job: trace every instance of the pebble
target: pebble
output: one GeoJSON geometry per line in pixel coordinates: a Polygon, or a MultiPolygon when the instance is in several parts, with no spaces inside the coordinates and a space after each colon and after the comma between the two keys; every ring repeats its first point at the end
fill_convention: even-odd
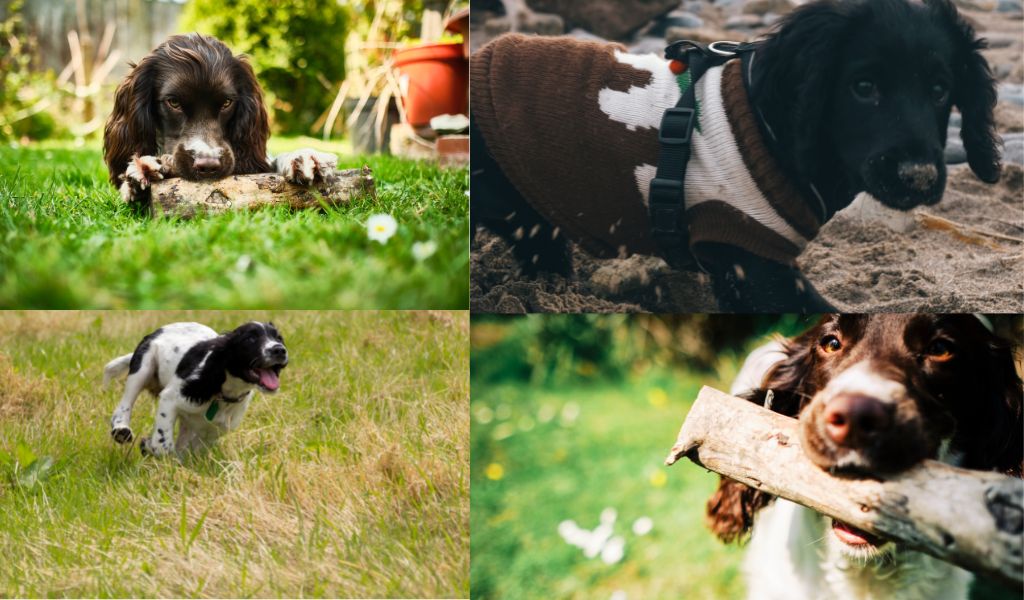
{"type": "Polygon", "coordinates": [[[989,48],[994,49],[1007,48],[1013,45],[1017,40],[1016,36],[993,35],[990,34],[986,36],[989,48]]]}
{"type": "MultiPolygon", "coordinates": [[[[574,28],[565,35],[583,41],[606,42],[608,41],[584,29],[580,28],[574,28]]],[[[664,48],[664,43],[662,43],[662,51],[664,48]]]]}
{"type": "Polygon", "coordinates": [[[1024,133],[1009,133],[1003,135],[1004,146],[1003,150],[1002,159],[1004,163],[1015,164],[1015,165],[1024,166],[1024,133]]]}
{"type": "Polygon", "coordinates": [[[955,3],[958,7],[966,9],[987,12],[991,12],[996,8],[997,4],[996,0],[955,0],[955,3]]]}
{"type": "Polygon", "coordinates": [[[944,151],[944,159],[946,163],[951,165],[956,164],[961,164],[967,162],[967,154],[959,135],[959,130],[955,130],[950,132],[947,138],[947,142],[944,151]]]}
{"type": "Polygon", "coordinates": [[[1024,12],[1024,3],[1020,0],[999,0],[996,8],[996,12],[1003,13],[1019,13],[1024,12]]]}
{"type": "Polygon", "coordinates": [[[1013,70],[1014,65],[1007,63],[998,63],[993,68],[993,73],[997,79],[1004,79],[1010,76],[1013,70]]]}
{"type": "Polygon", "coordinates": [[[653,53],[662,56],[667,45],[666,40],[661,37],[656,37],[644,36],[639,39],[629,47],[630,53],[637,54],[644,54],[653,53]]]}
{"type": "Polygon", "coordinates": [[[786,14],[795,8],[796,4],[790,0],[748,0],[742,8],[742,12],[746,14],[762,15],[766,13],[786,14]]]}
{"type": "Polygon", "coordinates": [[[1007,101],[1019,106],[1024,106],[1024,85],[1005,82],[999,84],[998,89],[998,99],[1002,101],[1007,101]]]}
{"type": "Polygon", "coordinates": [[[731,30],[738,29],[752,29],[761,26],[763,23],[763,18],[758,15],[742,14],[740,15],[734,15],[726,20],[724,27],[731,30]]]}

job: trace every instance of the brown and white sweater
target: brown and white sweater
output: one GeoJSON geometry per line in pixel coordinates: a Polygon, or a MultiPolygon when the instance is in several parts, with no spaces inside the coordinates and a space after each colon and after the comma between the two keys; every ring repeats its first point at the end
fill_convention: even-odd
{"type": "MultiPolygon", "coordinates": [[[[647,213],[648,188],[655,175],[659,148],[658,131],[664,111],[674,106],[689,82],[689,74],[674,75],[667,60],[655,55],[630,55],[619,45],[507,34],[484,47],[471,60],[472,115],[494,156],[518,191],[546,218],[591,252],[601,256],[660,253],[652,240],[647,213]]],[[[700,259],[702,242],[726,243],[781,263],[792,263],[822,224],[794,186],[782,174],[762,140],[744,88],[738,59],[708,70],[696,84],[697,118],[685,180],[685,215],[691,250],[700,259]]]]}

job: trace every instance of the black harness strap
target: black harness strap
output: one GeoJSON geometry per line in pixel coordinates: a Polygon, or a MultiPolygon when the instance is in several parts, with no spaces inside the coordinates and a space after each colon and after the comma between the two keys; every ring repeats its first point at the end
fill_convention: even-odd
{"type": "Polygon", "coordinates": [[[689,249],[688,232],[682,218],[685,197],[684,186],[687,164],[690,158],[692,133],[697,118],[695,89],[698,81],[708,69],[721,65],[740,54],[755,49],[754,43],[716,42],[706,46],[685,39],[666,47],[665,58],[686,63],[691,82],[674,107],[665,110],[659,131],[660,147],[656,174],[650,185],[648,211],[653,240],[669,264],[676,268],[692,265],[694,261],[689,249]]]}

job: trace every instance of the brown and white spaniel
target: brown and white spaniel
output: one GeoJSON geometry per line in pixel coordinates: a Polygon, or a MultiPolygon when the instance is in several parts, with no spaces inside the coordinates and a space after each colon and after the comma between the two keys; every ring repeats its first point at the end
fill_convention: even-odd
{"type": "MultiPolygon", "coordinates": [[[[1016,370],[1011,343],[992,334],[980,318],[973,315],[885,314],[827,316],[796,339],[771,343],[752,352],[733,385],[732,392],[799,420],[802,449],[817,466],[836,473],[890,473],[902,471],[928,458],[967,468],[993,470],[1020,477],[1024,456],[1021,379],[1016,370]]],[[[724,477],[707,505],[709,527],[724,541],[736,541],[752,533],[744,565],[750,598],[798,600],[824,598],[967,599],[972,575],[955,566],[841,523],[803,506],[768,495],[724,477]]]]}
{"type": "Polygon", "coordinates": [[[299,150],[271,158],[265,149],[270,130],[261,89],[252,68],[244,57],[235,55],[216,38],[193,33],[172,36],[136,64],[116,91],[115,106],[104,130],[104,157],[111,181],[127,202],[149,202],[151,183],[168,177],[182,177],[190,180],[223,178],[229,175],[276,172],[292,183],[308,184],[328,174],[337,166],[337,156],[308,149],[299,150]]]}

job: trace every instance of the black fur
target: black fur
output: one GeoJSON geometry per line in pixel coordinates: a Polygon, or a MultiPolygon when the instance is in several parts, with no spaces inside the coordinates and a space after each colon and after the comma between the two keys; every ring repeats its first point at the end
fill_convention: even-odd
{"type": "MultiPolygon", "coordinates": [[[[245,324],[232,331],[196,344],[185,353],[176,370],[176,375],[186,381],[181,393],[191,402],[202,404],[220,394],[228,374],[249,383],[256,383],[259,379],[251,372],[255,363],[279,372],[284,364],[265,364],[262,347],[267,338],[284,344],[284,341],[272,323],[263,324],[254,322],[245,324]]],[[[239,399],[223,398],[227,401],[236,401],[239,399]]]]}
{"type": "MultiPolygon", "coordinates": [[[[784,173],[802,187],[813,184],[823,198],[827,218],[850,203],[859,192],[867,191],[890,207],[906,210],[940,201],[945,187],[946,173],[943,155],[950,112],[955,105],[962,115],[961,135],[971,168],[982,181],[997,182],[1000,171],[998,143],[992,115],[996,99],[996,83],[980,50],[986,46],[948,0],[924,0],[923,5],[903,0],[819,0],[791,12],[757,49],[749,97],[778,139],[773,140],[762,123],[762,134],[784,173]]],[[[476,128],[472,128],[472,225],[486,227],[509,241],[526,275],[542,270],[567,274],[572,270],[564,239],[559,236],[524,237],[515,233],[539,227],[552,228],[511,185],[476,128]]],[[[740,249],[715,244],[700,265],[710,274],[719,309],[726,312],[831,312],[835,310],[794,267],[762,259],[740,249]]],[[[816,198],[807,198],[816,214],[822,211],[816,198]]]]}
{"type": "Polygon", "coordinates": [[[134,352],[129,365],[129,374],[136,373],[141,367],[141,362],[143,357],[147,351],[152,341],[162,333],[162,328],[160,328],[144,337],[134,352]]]}

